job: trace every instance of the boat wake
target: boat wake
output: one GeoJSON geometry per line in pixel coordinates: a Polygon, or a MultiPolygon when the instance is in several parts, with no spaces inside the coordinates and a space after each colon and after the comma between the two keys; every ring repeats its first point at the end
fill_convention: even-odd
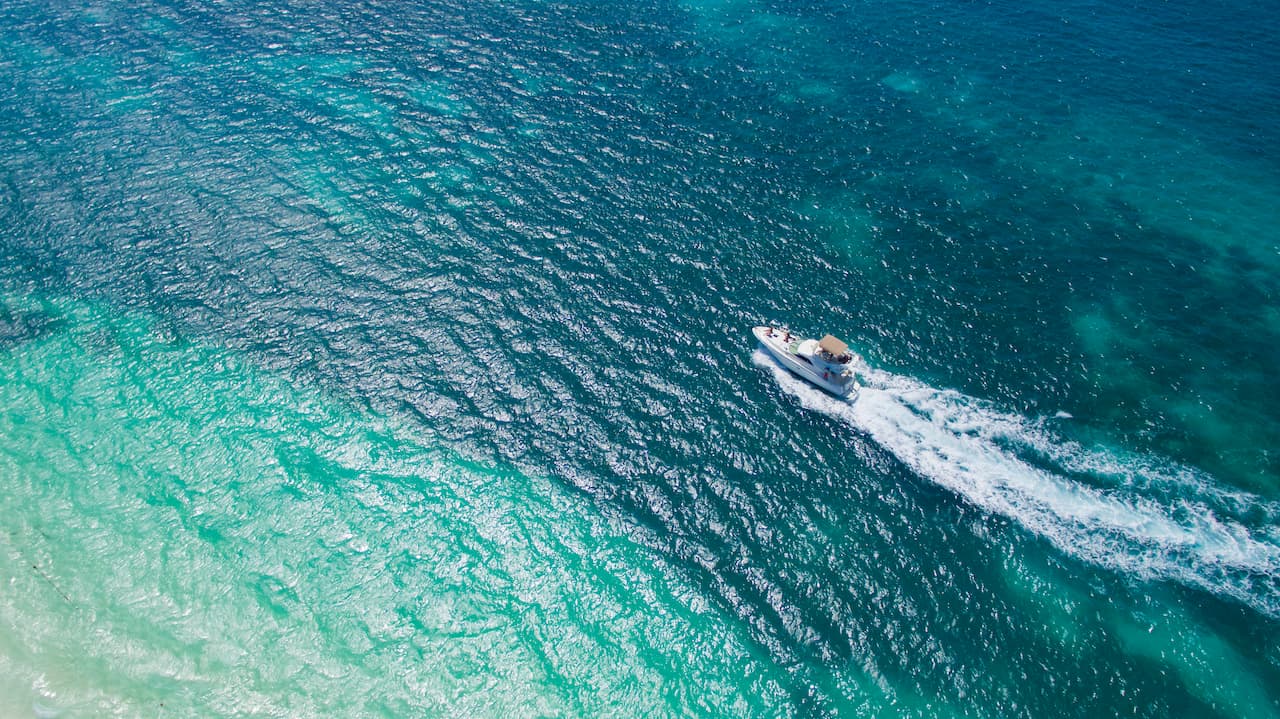
{"type": "Polygon", "coordinates": [[[1235,599],[1271,617],[1280,617],[1280,507],[1248,493],[1223,490],[1202,472],[1156,457],[1112,451],[1062,439],[1048,426],[1052,420],[1036,420],[1005,412],[983,401],[951,390],[940,390],[913,379],[863,366],[859,371],[865,385],[853,401],[833,398],[787,372],[759,349],[752,361],[771,371],[782,389],[797,398],[803,407],[829,415],[873,439],[920,476],[946,488],[986,511],[1010,518],[1072,556],[1148,579],[1170,579],[1235,599]]]}

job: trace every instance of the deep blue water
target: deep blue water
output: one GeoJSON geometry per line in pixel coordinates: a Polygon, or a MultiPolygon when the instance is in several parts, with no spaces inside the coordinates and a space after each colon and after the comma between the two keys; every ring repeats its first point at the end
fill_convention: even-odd
{"type": "Polygon", "coordinates": [[[1280,163],[1278,14],[1263,4],[774,3],[730,1],[667,3],[8,3],[0,18],[0,358],[0,485],[6,542],[0,632],[0,712],[9,715],[313,715],[1268,716],[1280,713],[1280,389],[1280,163]],[[753,346],[750,326],[770,321],[843,337],[868,361],[861,396],[842,404],[785,375],[753,346]]]}

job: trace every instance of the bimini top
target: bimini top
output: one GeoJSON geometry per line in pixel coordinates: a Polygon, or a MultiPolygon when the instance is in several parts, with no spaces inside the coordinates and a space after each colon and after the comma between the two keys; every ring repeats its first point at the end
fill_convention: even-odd
{"type": "Polygon", "coordinates": [[[819,344],[820,348],[828,353],[837,357],[847,354],[849,349],[847,344],[831,335],[827,334],[820,340],[819,344]]]}

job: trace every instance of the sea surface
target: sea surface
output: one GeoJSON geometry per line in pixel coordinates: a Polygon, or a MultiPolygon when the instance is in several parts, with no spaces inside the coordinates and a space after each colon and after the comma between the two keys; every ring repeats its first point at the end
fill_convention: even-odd
{"type": "Polygon", "coordinates": [[[1280,11],[1265,2],[639,0],[632,2],[422,0],[8,0],[0,6],[0,717],[1280,717],[1280,123],[1280,11]],[[750,328],[771,321],[810,337],[834,332],[860,353],[863,390],[853,402],[827,396],[784,372],[757,347],[750,328]]]}

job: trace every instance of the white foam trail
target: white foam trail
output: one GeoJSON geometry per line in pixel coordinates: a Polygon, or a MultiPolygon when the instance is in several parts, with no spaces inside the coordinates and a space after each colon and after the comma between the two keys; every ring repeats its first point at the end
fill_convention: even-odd
{"type": "Polygon", "coordinates": [[[752,361],[770,370],[780,386],[806,408],[820,411],[871,437],[919,475],[950,490],[987,511],[1009,517],[1071,555],[1146,578],[1172,579],[1237,599],[1272,617],[1280,616],[1280,510],[1251,494],[1220,490],[1203,473],[1152,457],[1116,453],[1055,438],[1043,423],[998,410],[984,402],[954,391],[933,388],[913,379],[864,367],[859,370],[865,385],[853,401],[833,398],[787,372],[762,350],[757,350],[752,361]],[[1266,524],[1252,530],[1232,515],[1248,512],[1266,524]]]}

